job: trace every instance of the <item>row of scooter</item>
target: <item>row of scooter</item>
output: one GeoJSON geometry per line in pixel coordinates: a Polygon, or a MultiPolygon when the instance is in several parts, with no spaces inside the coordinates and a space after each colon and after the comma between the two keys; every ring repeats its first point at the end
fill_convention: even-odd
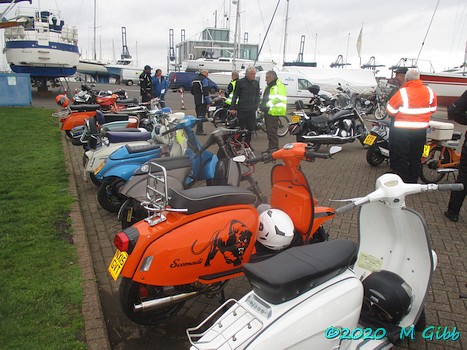
{"type": "MultiPolygon", "coordinates": [[[[461,190],[461,184],[404,184],[396,174],[386,174],[377,179],[375,191],[363,197],[349,199],[349,204],[337,209],[318,206],[300,163],[330,157],[338,150],[332,146],[328,153],[320,153],[303,143],[291,143],[276,151],[257,157],[241,140],[242,130],[215,129],[203,146],[193,132],[193,127],[204,120],[163,110],[148,111],[154,149],[147,150],[145,145],[129,146],[127,140],[103,162],[92,161],[91,181],[99,181],[106,192],[117,189],[122,193],[131,180],[113,183],[116,173],[104,176],[112,163],[124,158],[128,160],[153,151],[152,157],[133,171],[131,176],[144,175],[137,185],[141,196],[133,198],[138,203],[120,207],[119,217],[125,229],[115,235],[116,252],[109,266],[109,272],[116,281],[121,276],[119,299],[123,312],[135,323],[154,325],[178,312],[185,302],[200,295],[210,296],[220,293],[225,300],[224,288],[229,279],[246,275],[253,290],[238,301],[229,300],[198,326],[186,331],[190,341],[196,349],[268,349],[272,348],[355,349],[388,349],[405,335],[425,327],[424,307],[433,271],[437,264],[436,254],[431,248],[426,223],[421,215],[405,206],[405,197],[410,194],[438,190],[461,190]],[[359,244],[346,240],[328,240],[323,224],[338,215],[359,207],[359,244]],[[271,197],[267,201],[251,176],[255,163],[274,163],[271,172],[271,197]],[[207,174],[210,186],[192,186],[196,174],[207,174]],[[202,156],[213,143],[219,145],[219,153],[202,156]],[[250,190],[239,187],[239,181],[250,178],[250,190]],[[194,159],[198,159],[200,168],[196,168],[194,159]]],[[[87,120],[80,138],[84,142],[87,134],[86,169],[94,154],[88,151],[115,144],[111,131],[99,124],[100,112],[87,120]]]]}

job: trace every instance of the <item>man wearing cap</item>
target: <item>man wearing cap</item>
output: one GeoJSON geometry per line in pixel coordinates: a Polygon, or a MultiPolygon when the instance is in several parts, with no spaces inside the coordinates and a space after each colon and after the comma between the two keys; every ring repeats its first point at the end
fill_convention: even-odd
{"type": "MultiPolygon", "coordinates": [[[[408,68],[404,67],[399,67],[394,70],[395,76],[387,82],[393,86],[393,88],[389,94],[388,100],[400,89],[405,82],[405,75],[407,72],[408,68]]],[[[394,118],[390,118],[389,137],[388,143],[389,149],[389,164],[392,170],[392,165],[394,162],[394,153],[395,155],[394,148],[394,118]]]]}
{"type": "Polygon", "coordinates": [[[140,91],[142,102],[147,102],[151,100],[152,96],[152,83],[151,72],[152,68],[148,65],[146,65],[143,71],[139,77],[140,91]]]}
{"type": "Polygon", "coordinates": [[[394,121],[393,138],[394,144],[393,151],[393,157],[391,166],[394,172],[400,176],[405,183],[417,183],[421,168],[421,158],[426,140],[426,132],[431,116],[437,109],[437,97],[433,90],[429,87],[424,85],[420,78],[420,74],[418,70],[414,69],[409,69],[406,74],[406,83],[394,95],[389,101],[386,109],[390,116],[394,121]]]}

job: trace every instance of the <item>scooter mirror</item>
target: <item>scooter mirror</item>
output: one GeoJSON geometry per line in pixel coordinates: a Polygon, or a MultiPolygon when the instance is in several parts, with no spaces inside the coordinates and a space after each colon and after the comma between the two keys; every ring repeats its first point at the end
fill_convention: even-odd
{"type": "Polygon", "coordinates": [[[325,113],[327,110],[327,108],[325,107],[321,107],[320,110],[321,113],[325,113]]]}
{"type": "Polygon", "coordinates": [[[330,146],[329,153],[331,155],[335,154],[341,151],[342,149],[342,147],[340,146],[332,146],[331,148],[330,146]]]}
{"type": "Polygon", "coordinates": [[[246,161],[246,156],[244,155],[240,155],[233,158],[234,163],[235,162],[242,163],[246,161]]]}

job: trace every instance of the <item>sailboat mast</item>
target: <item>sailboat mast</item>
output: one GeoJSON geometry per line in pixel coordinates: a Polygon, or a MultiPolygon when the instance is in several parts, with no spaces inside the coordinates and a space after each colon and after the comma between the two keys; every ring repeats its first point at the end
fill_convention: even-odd
{"type": "Polygon", "coordinates": [[[233,61],[233,70],[237,69],[236,68],[235,63],[237,57],[238,59],[238,51],[239,51],[238,47],[239,35],[238,36],[239,28],[240,8],[240,0],[237,0],[233,2],[236,3],[237,8],[236,15],[235,27],[234,38],[234,53],[232,63],[233,61]]]}
{"type": "Polygon", "coordinates": [[[286,60],[286,51],[287,39],[288,33],[287,35],[288,27],[288,20],[289,4],[289,0],[287,0],[286,10],[285,23],[284,38],[283,55],[283,64],[286,60]]]}
{"type": "Polygon", "coordinates": [[[96,0],[94,0],[94,19],[93,36],[93,58],[95,62],[97,60],[96,53],[96,0]]]}

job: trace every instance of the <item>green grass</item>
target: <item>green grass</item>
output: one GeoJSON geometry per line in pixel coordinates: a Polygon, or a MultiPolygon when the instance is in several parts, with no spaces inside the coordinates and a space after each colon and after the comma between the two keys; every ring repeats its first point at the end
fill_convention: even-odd
{"type": "Polygon", "coordinates": [[[84,322],[81,313],[82,294],[80,270],[77,261],[76,249],[70,242],[71,235],[69,214],[72,198],[68,192],[68,183],[61,140],[61,133],[55,118],[51,117],[52,110],[28,108],[0,108],[0,178],[0,349],[85,349],[84,322]]]}

